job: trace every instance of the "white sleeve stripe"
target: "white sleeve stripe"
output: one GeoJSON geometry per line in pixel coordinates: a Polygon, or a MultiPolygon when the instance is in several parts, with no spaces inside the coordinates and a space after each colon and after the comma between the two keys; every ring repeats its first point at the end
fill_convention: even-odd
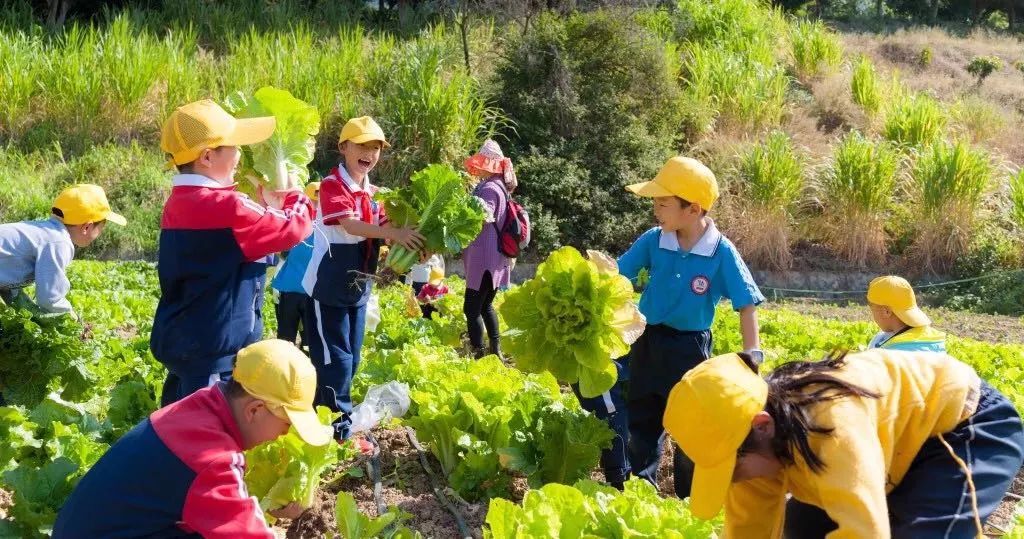
{"type": "Polygon", "coordinates": [[[267,209],[253,201],[247,197],[240,198],[243,205],[252,210],[261,214],[261,215],[265,213],[267,209]]]}
{"type": "Polygon", "coordinates": [[[239,492],[240,498],[252,503],[253,507],[253,512],[258,516],[258,520],[262,523],[264,530],[270,535],[268,536],[274,538],[273,532],[270,528],[259,504],[259,500],[254,496],[249,496],[243,477],[245,467],[244,454],[235,452],[232,456],[231,470],[236,480],[239,492]]]}
{"type": "Polygon", "coordinates": [[[355,217],[357,214],[353,211],[343,211],[341,212],[336,212],[331,214],[327,214],[322,217],[322,220],[328,220],[339,217],[355,217]]]}

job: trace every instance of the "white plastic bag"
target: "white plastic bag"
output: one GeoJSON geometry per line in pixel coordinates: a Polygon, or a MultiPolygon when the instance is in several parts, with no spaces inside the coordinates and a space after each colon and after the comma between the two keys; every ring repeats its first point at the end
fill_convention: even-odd
{"type": "Polygon", "coordinates": [[[379,299],[376,293],[372,293],[367,303],[367,308],[365,320],[365,328],[367,332],[374,332],[381,321],[381,314],[380,310],[379,299]]]}
{"type": "Polygon", "coordinates": [[[402,416],[408,411],[410,404],[409,387],[405,384],[394,380],[386,384],[373,386],[369,389],[363,402],[355,407],[351,415],[351,432],[355,433],[369,430],[383,420],[402,416]]]}

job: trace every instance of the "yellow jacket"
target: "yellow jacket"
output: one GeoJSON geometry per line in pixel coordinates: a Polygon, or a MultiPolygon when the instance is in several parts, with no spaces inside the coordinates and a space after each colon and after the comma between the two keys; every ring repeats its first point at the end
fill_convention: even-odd
{"type": "Polygon", "coordinates": [[[813,473],[797,453],[795,465],[787,466],[777,477],[757,479],[732,485],[725,505],[725,538],[780,538],[787,491],[799,500],[823,508],[838,525],[838,529],[828,535],[829,539],[888,539],[890,534],[886,495],[903,479],[913,460],[927,439],[952,430],[976,411],[980,380],[971,367],[944,354],[929,352],[907,352],[875,349],[850,355],[846,364],[837,377],[881,394],[879,399],[853,397],[815,404],[811,415],[816,424],[836,429],[829,435],[810,435],[810,445],[827,466],[821,473],[813,473]]]}

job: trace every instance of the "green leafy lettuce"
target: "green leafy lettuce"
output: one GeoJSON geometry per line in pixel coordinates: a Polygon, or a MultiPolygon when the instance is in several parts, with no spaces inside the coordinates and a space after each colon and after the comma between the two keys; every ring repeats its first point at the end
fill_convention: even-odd
{"type": "Polygon", "coordinates": [[[575,539],[616,539],[633,538],[704,539],[717,537],[716,530],[720,529],[720,522],[699,520],[690,514],[687,503],[675,498],[661,498],[652,484],[635,477],[626,482],[624,492],[587,480],[579,481],[573,486],[552,483],[526,493],[521,506],[503,499],[491,499],[483,537],[490,539],[524,539],[536,537],[575,539]]]}
{"type": "Polygon", "coordinates": [[[633,324],[636,312],[631,282],[613,269],[603,269],[571,247],[563,247],[550,255],[538,268],[534,278],[505,294],[499,310],[509,329],[506,333],[508,351],[519,368],[527,372],[551,372],[560,382],[579,383],[580,393],[585,397],[595,397],[609,390],[617,380],[617,370],[613,359],[623,356],[630,350],[625,334],[633,324]]]}
{"type": "MultiPolygon", "coordinates": [[[[409,185],[393,191],[383,191],[377,195],[384,204],[389,220],[395,227],[416,228],[426,239],[424,250],[432,253],[457,254],[476,238],[482,227],[485,214],[482,202],[468,193],[461,175],[448,165],[432,164],[412,175],[409,185]]],[[[418,253],[411,252],[396,244],[390,250],[385,265],[400,274],[407,272],[418,258],[418,253]]]]}
{"type": "Polygon", "coordinates": [[[273,116],[277,120],[273,135],[268,140],[252,145],[242,147],[242,158],[238,171],[238,176],[261,184],[273,190],[281,190],[287,186],[289,176],[295,176],[300,183],[305,183],[309,177],[307,166],[312,160],[315,152],[315,137],[320,127],[320,117],[316,108],[295,97],[288,91],[269,86],[258,89],[252,96],[237,92],[226,98],[226,109],[238,118],[248,118],[273,116]]]}

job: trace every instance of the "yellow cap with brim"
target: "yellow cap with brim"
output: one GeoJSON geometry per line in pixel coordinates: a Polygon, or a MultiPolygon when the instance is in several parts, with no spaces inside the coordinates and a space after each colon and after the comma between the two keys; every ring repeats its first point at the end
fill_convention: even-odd
{"type": "Polygon", "coordinates": [[[53,203],[52,207],[60,210],[62,222],[67,225],[79,225],[107,221],[123,226],[127,224],[126,218],[112,211],[104,191],[100,186],[92,184],[78,184],[65,189],[58,196],[53,203]]]}
{"type": "Polygon", "coordinates": [[[382,129],[369,115],[351,119],[344,125],[339,137],[339,144],[348,141],[350,141],[356,144],[361,144],[372,141],[380,141],[386,149],[391,146],[386,139],[382,129]]]}
{"type": "Polygon", "coordinates": [[[161,149],[172,156],[172,160],[175,165],[186,164],[197,160],[203,150],[226,146],[243,146],[257,143],[267,140],[274,132],[277,120],[273,117],[237,119],[212,100],[206,99],[185,105],[173,111],[162,128],[161,141],[161,149]]]}
{"type": "Polygon", "coordinates": [[[302,439],[310,445],[321,446],[330,442],[333,436],[333,428],[320,423],[313,404],[317,386],[316,372],[309,358],[291,343],[282,340],[272,339],[255,343],[238,351],[232,376],[250,395],[264,401],[271,407],[280,407],[302,439]]]}
{"type": "Polygon", "coordinates": [[[867,293],[867,299],[870,303],[887,307],[904,323],[911,327],[919,327],[931,325],[929,317],[918,307],[913,289],[909,282],[900,277],[891,275],[875,278],[869,285],[867,293]]]}
{"type": "Polygon", "coordinates": [[[677,156],[670,159],[661,169],[652,181],[628,185],[626,189],[640,196],[649,198],[673,196],[678,197],[686,201],[699,204],[704,211],[709,211],[719,196],[719,190],[717,181],[712,171],[699,161],[690,157],[677,156]]]}
{"type": "Polygon", "coordinates": [[[314,201],[318,200],[319,192],[321,184],[320,182],[310,182],[305,185],[304,191],[305,195],[314,201]]]}
{"type": "Polygon", "coordinates": [[[749,368],[737,354],[728,354],[709,359],[687,373],[673,388],[669,396],[663,420],[664,426],[677,444],[694,463],[695,468],[691,486],[690,509],[695,516],[704,519],[714,518],[724,505],[737,460],[737,452],[750,431],[753,418],[763,410],[767,401],[768,389],[766,382],[749,368]]]}
{"type": "Polygon", "coordinates": [[[445,274],[444,270],[436,266],[430,268],[429,276],[428,280],[429,284],[436,286],[440,284],[444,278],[445,274]]]}

